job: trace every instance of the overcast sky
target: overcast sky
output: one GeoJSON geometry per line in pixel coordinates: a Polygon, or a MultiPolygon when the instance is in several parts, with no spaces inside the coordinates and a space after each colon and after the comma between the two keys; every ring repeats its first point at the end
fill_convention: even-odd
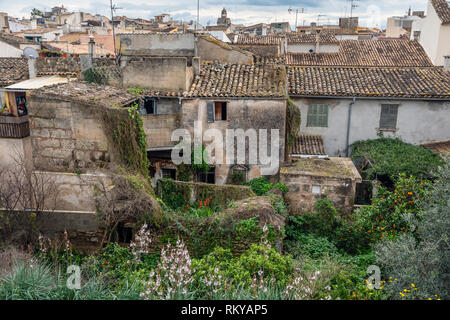
{"type": "MultiPolygon", "coordinates": [[[[350,10],[350,0],[204,0],[200,0],[200,23],[215,25],[221,10],[225,6],[233,23],[247,25],[264,22],[290,21],[291,27],[295,25],[295,9],[299,9],[298,25],[308,24],[319,19],[319,24],[327,23],[336,24],[339,16],[349,16],[350,10]],[[288,10],[290,7],[294,9],[294,13],[289,14],[288,10]],[[301,14],[302,7],[306,11],[301,14]]],[[[116,14],[149,19],[159,13],[170,13],[175,19],[186,20],[195,20],[197,9],[197,0],[113,0],[114,4],[123,9],[117,10],[116,14]]],[[[426,10],[427,0],[360,0],[354,2],[359,6],[354,9],[354,16],[360,16],[360,25],[385,27],[387,17],[397,15],[405,15],[410,5],[415,10],[426,10]]],[[[15,1],[7,0],[0,0],[0,11],[7,12],[12,16],[19,17],[28,17],[32,8],[49,11],[50,7],[63,5],[72,11],[82,11],[110,16],[109,5],[109,0],[79,0],[75,1],[51,0],[19,0],[15,1]]]]}

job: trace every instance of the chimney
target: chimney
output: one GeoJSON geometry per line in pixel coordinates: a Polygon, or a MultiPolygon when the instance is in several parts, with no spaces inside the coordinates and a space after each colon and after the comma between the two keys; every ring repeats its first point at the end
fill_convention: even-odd
{"type": "Polygon", "coordinates": [[[94,53],[95,55],[94,49],[95,47],[94,36],[90,35],[89,38],[90,39],[88,43],[88,52],[91,59],[94,58],[94,53]]]}
{"type": "Polygon", "coordinates": [[[450,55],[446,56],[444,58],[444,70],[450,71],[450,55]]]}
{"type": "Polygon", "coordinates": [[[31,56],[29,56],[27,60],[28,63],[29,79],[32,79],[36,77],[36,59],[31,56]]]}
{"type": "Polygon", "coordinates": [[[200,62],[200,57],[193,57],[192,60],[192,64],[194,72],[194,75],[198,75],[200,72],[201,65],[200,62]]]}
{"type": "Polygon", "coordinates": [[[319,40],[320,42],[320,36],[318,31],[315,36],[315,53],[319,53],[320,49],[320,45],[319,40]]]}

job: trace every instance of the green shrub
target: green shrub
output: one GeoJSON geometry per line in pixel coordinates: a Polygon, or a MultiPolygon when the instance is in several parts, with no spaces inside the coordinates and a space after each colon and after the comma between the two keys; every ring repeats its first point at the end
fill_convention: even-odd
{"type": "Polygon", "coordinates": [[[251,180],[245,185],[248,185],[257,196],[261,196],[266,195],[269,190],[272,189],[272,186],[266,177],[260,177],[251,180]]]}
{"type": "Polygon", "coordinates": [[[450,223],[450,175],[449,164],[450,158],[447,157],[445,166],[437,171],[438,180],[432,187],[430,201],[422,204],[423,210],[419,219],[409,213],[409,219],[412,229],[416,230],[416,234],[406,233],[394,240],[385,239],[376,245],[376,253],[377,261],[383,268],[385,274],[395,280],[388,283],[391,297],[395,299],[434,299],[438,298],[445,299],[450,299],[450,249],[449,245],[450,223]]]}
{"type": "Polygon", "coordinates": [[[290,253],[295,257],[302,256],[304,255],[313,258],[319,258],[326,254],[333,255],[338,254],[338,251],[335,245],[326,238],[324,237],[319,237],[309,234],[300,234],[295,241],[287,241],[285,245],[286,249],[290,253]]]}
{"type": "Polygon", "coordinates": [[[377,179],[384,183],[385,186],[390,187],[397,181],[399,173],[403,173],[409,176],[413,175],[422,179],[427,179],[433,177],[431,172],[437,168],[442,162],[441,158],[424,147],[412,145],[404,142],[399,139],[384,138],[362,141],[358,141],[351,145],[352,150],[351,159],[361,161],[366,165],[361,169],[365,179],[377,179]]]}

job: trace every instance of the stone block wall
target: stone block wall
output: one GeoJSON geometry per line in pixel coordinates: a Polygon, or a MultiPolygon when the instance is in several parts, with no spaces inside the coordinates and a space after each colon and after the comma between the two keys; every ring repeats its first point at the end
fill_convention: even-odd
{"type": "Polygon", "coordinates": [[[340,178],[306,175],[280,174],[280,181],[286,184],[288,191],[285,195],[285,199],[289,204],[290,210],[292,214],[299,214],[303,212],[314,212],[314,204],[317,199],[326,197],[330,199],[337,208],[346,214],[350,214],[352,210],[354,203],[356,188],[356,181],[350,178],[340,178]]]}
{"type": "Polygon", "coordinates": [[[96,109],[92,107],[72,102],[33,96],[29,105],[33,158],[35,169],[40,170],[71,172],[78,169],[105,167],[111,160],[106,136],[96,109]]]}
{"type": "Polygon", "coordinates": [[[81,72],[80,57],[38,57],[36,63],[36,70],[38,75],[53,74],[78,74],[81,72]]]}

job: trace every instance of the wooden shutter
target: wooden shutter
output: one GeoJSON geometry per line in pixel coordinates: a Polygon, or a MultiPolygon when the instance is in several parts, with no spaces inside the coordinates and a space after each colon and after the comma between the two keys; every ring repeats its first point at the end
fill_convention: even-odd
{"type": "Polygon", "coordinates": [[[390,130],[394,130],[396,129],[398,110],[398,104],[383,104],[381,107],[380,122],[380,126],[379,124],[380,129],[390,130]]]}
{"type": "Polygon", "coordinates": [[[207,122],[209,123],[213,123],[214,121],[214,102],[207,102],[207,122]]]}
{"type": "Polygon", "coordinates": [[[328,105],[326,104],[312,104],[308,106],[307,123],[307,127],[328,127],[328,105]]]}

